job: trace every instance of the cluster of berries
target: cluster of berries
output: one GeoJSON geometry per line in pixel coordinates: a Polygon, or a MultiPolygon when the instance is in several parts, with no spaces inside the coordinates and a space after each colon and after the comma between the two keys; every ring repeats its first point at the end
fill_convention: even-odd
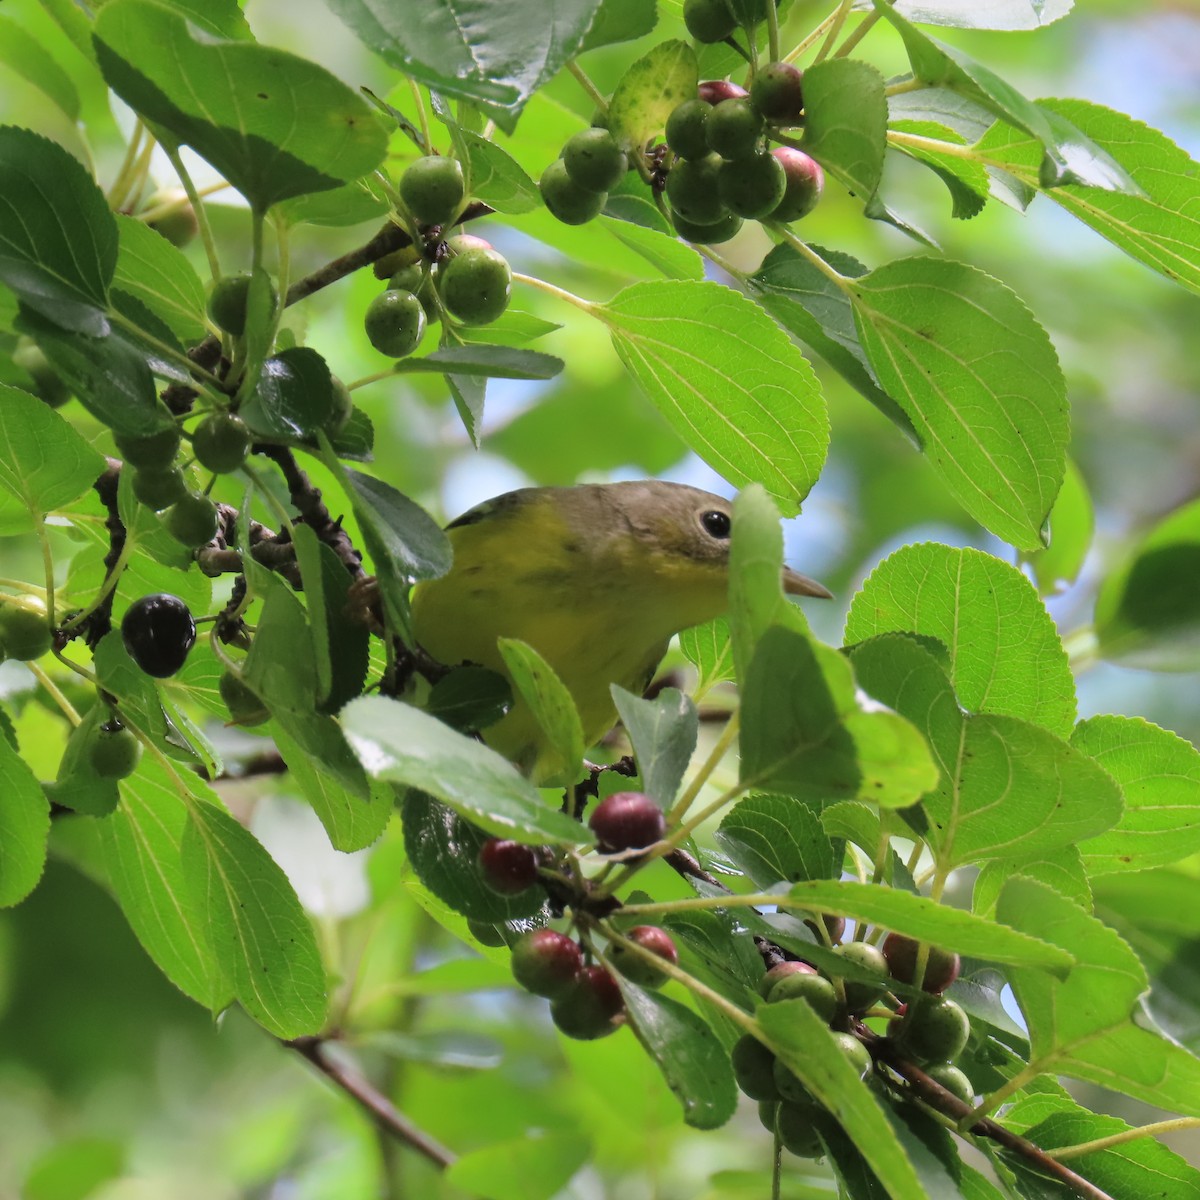
{"type": "Polygon", "coordinates": [[[594,126],[574,134],[564,145],[561,155],[546,168],[538,183],[544,202],[553,215],[567,225],[582,225],[595,218],[603,209],[610,190],[615,187],[630,168],[628,157],[610,132],[605,128],[594,126]]]}

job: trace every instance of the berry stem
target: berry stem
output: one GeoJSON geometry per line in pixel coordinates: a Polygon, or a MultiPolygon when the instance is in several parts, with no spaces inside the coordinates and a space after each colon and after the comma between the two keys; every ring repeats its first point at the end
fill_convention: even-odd
{"type": "Polygon", "coordinates": [[[868,14],[864,18],[851,34],[850,33],[832,56],[836,58],[845,57],[858,45],[880,19],[881,15],[879,11],[875,10],[868,14]]]}
{"type": "Polygon", "coordinates": [[[419,85],[410,77],[408,81],[415,102],[421,137],[422,148],[425,155],[433,154],[430,125],[423,96],[419,85]]]}
{"type": "Polygon", "coordinates": [[[72,726],[78,726],[82,719],[79,714],[64,694],[45,670],[35,661],[27,661],[26,665],[39,684],[54,701],[72,726]]]}
{"type": "Polygon", "coordinates": [[[44,515],[36,511],[32,513],[35,530],[35,535],[40,545],[42,554],[45,584],[47,622],[51,629],[56,627],[55,610],[55,593],[53,553],[46,530],[44,515]]]}
{"type": "Polygon", "coordinates": [[[608,106],[606,99],[583,69],[578,64],[574,59],[567,63],[567,69],[595,105],[597,109],[602,115],[607,116],[608,106]]]}
{"type": "Polygon", "coordinates": [[[1048,1156],[1057,1161],[1062,1161],[1107,1149],[1146,1137],[1155,1137],[1161,1134],[1196,1128],[1200,1128],[1200,1118],[1190,1117],[1181,1117],[1132,1128],[1105,1137],[1074,1145],[1045,1151],[1048,1156]]]}
{"type": "Polygon", "coordinates": [[[785,225],[774,222],[765,223],[768,229],[804,257],[841,290],[849,294],[851,280],[837,271],[811,249],[785,225]]]}
{"type": "Polygon", "coordinates": [[[681,820],[724,757],[737,735],[739,727],[739,713],[736,709],[730,716],[705,761],[693,776],[685,790],[669,812],[667,818],[668,824],[672,825],[681,820]]]}
{"type": "Polygon", "coordinates": [[[776,5],[776,0],[768,0],[766,7],[768,38],[768,61],[773,63],[779,61],[780,51],[778,17],[776,5]]]}
{"type": "Polygon", "coordinates": [[[163,149],[172,165],[180,182],[193,206],[197,218],[199,235],[208,260],[212,279],[217,280],[221,275],[220,263],[215,241],[203,201],[182,161],[178,148],[164,144],[163,149]]]}
{"type": "Polygon", "coordinates": [[[132,136],[129,141],[122,161],[108,192],[109,207],[118,211],[125,202],[133,166],[138,154],[145,128],[143,123],[139,117],[135,125],[132,136]]]}
{"type": "Polygon", "coordinates": [[[824,41],[814,60],[814,65],[818,64],[828,56],[848,17],[854,0],[840,0],[837,10],[833,13],[830,25],[824,41]]]}
{"type": "Polygon", "coordinates": [[[184,368],[199,382],[204,382],[217,389],[222,388],[222,381],[210,372],[199,366],[191,359],[166,343],[156,338],[117,310],[110,308],[106,314],[109,320],[125,329],[142,342],[154,349],[159,356],[184,368]]]}
{"type": "Polygon", "coordinates": [[[544,280],[514,272],[512,276],[513,282],[520,282],[545,292],[574,306],[585,312],[602,320],[603,306],[589,302],[575,295],[544,280]]]}
{"type": "Polygon", "coordinates": [[[792,64],[799,58],[815,43],[825,34],[836,17],[836,13],[832,13],[823,20],[785,56],[784,61],[792,64]]]}

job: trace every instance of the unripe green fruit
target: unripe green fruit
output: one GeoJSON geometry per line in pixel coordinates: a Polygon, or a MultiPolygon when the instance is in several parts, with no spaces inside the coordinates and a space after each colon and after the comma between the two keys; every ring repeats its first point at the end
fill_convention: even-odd
{"type": "Polygon", "coordinates": [[[796,973],[784,977],[772,987],[767,999],[767,1003],[777,1003],[787,1000],[801,999],[808,1003],[822,1020],[827,1022],[832,1019],[837,1008],[837,994],[831,982],[821,976],[796,973]]]}
{"type": "Polygon", "coordinates": [[[779,1105],[776,1116],[776,1127],[781,1145],[791,1153],[799,1157],[814,1159],[819,1158],[825,1153],[823,1144],[812,1121],[814,1113],[811,1107],[784,1102],[779,1105]]]}
{"type": "Polygon", "coordinates": [[[181,443],[181,434],[177,425],[169,425],[152,434],[140,437],[133,437],[116,433],[114,437],[115,447],[127,465],[134,468],[162,471],[169,469],[173,463],[181,443]]]}
{"type": "Polygon", "coordinates": [[[767,152],[740,161],[723,163],[719,173],[718,190],[721,200],[730,211],[741,217],[755,219],[763,218],[772,212],[783,198],[786,187],[786,176],[782,166],[775,157],[767,152]]]}
{"type": "Polygon", "coordinates": [[[696,41],[705,44],[710,44],[722,41],[733,33],[737,26],[737,22],[725,0],[684,0],[683,17],[687,30],[696,41]]]}
{"type": "Polygon", "coordinates": [[[109,722],[96,729],[88,749],[88,760],[92,769],[100,778],[118,780],[126,778],[134,772],[142,754],[142,744],[128,728],[115,722],[109,722]]]}
{"type": "Polygon", "coordinates": [[[780,1098],[793,1104],[815,1106],[817,1102],[811,1093],[795,1073],[777,1058],[773,1068],[773,1081],[780,1098]]]}
{"type": "Polygon", "coordinates": [[[162,522],[169,533],[184,545],[192,548],[205,545],[215,537],[219,525],[215,505],[205,496],[190,492],[163,513],[162,522]]]}
{"type": "Polygon", "coordinates": [[[782,164],[785,174],[785,193],[775,210],[770,215],[771,219],[785,223],[799,219],[813,210],[820,199],[824,184],[824,174],[819,164],[805,153],[790,147],[775,147],[770,154],[782,164]]]}
{"type": "Polygon", "coordinates": [[[353,412],[353,402],[352,395],[348,387],[339,377],[331,375],[331,405],[329,414],[321,427],[331,436],[336,435],[345,427],[353,412]]]}
{"type": "Polygon", "coordinates": [[[612,135],[606,130],[590,128],[578,132],[569,139],[563,149],[562,160],[571,179],[581,187],[598,192],[607,192],[617,185],[629,169],[628,159],[612,135]]]}
{"type": "Polygon", "coordinates": [[[760,1101],[777,1101],[780,1097],[774,1074],[776,1061],[774,1053],[752,1036],[744,1035],[734,1046],[731,1052],[731,1063],[738,1088],[749,1098],[760,1101]]]}
{"type": "Polygon", "coordinates": [[[563,992],[573,981],[583,968],[582,954],[577,943],[566,935],[550,929],[538,929],[522,935],[513,946],[511,965],[512,972],[518,984],[532,993],[551,998],[563,992]]]}
{"type": "Polygon", "coordinates": [[[881,981],[877,984],[846,979],[843,984],[847,1012],[855,1014],[864,1013],[883,996],[888,987],[884,981],[888,973],[886,959],[878,948],[865,942],[851,942],[834,948],[834,953],[856,965],[878,974],[881,981]]]}
{"type": "Polygon", "coordinates": [[[872,1065],[871,1055],[865,1044],[852,1034],[844,1032],[834,1032],[832,1036],[853,1067],[861,1078],[865,1077],[872,1065]]]}
{"type": "MultiPolygon", "coordinates": [[[[440,313],[435,296],[434,275],[433,271],[424,269],[419,262],[402,268],[393,274],[388,281],[387,290],[407,291],[415,294],[421,303],[425,313],[427,325],[436,323],[440,318],[440,313]]],[[[454,245],[465,239],[459,237],[448,239],[447,245],[454,245]]]]}
{"type": "Polygon", "coordinates": [[[399,182],[399,190],[403,201],[417,221],[424,225],[446,225],[457,216],[465,198],[465,181],[461,165],[456,159],[444,156],[431,155],[418,159],[407,167],[399,182]]]}
{"type": "Polygon", "coordinates": [[[425,310],[419,298],[410,291],[395,290],[390,288],[374,298],[364,316],[364,326],[368,339],[376,350],[390,357],[400,358],[409,354],[419,345],[426,328],[425,310]]]}
{"type": "Polygon", "coordinates": [[[567,1036],[579,1040],[593,1040],[612,1034],[619,1026],[624,1005],[618,985],[608,971],[599,966],[589,966],[582,969],[566,988],[552,1000],[550,1008],[551,1017],[557,1028],[567,1036]]]}
{"type": "Polygon", "coordinates": [[[817,970],[808,963],[797,961],[786,961],[777,964],[764,973],[757,983],[759,993],[764,999],[768,997],[777,983],[784,978],[792,974],[817,975],[817,970]]]}
{"type": "Polygon", "coordinates": [[[185,247],[193,241],[199,231],[199,222],[194,208],[189,201],[153,221],[147,223],[149,227],[157,232],[176,247],[185,247]]]}
{"type": "Polygon", "coordinates": [[[891,1021],[888,1028],[888,1035],[895,1043],[900,1052],[920,1063],[933,1062],[946,1062],[957,1058],[965,1047],[969,1038],[970,1024],[965,1012],[953,1001],[941,996],[926,996],[909,1005],[906,1014],[891,1021]]]}
{"type": "MultiPolygon", "coordinates": [[[[235,336],[243,335],[246,325],[251,276],[245,272],[223,278],[214,285],[208,301],[208,313],[210,318],[221,330],[235,336]]],[[[278,297],[272,284],[271,293],[273,307],[278,297]]]]}
{"type": "Polygon", "coordinates": [[[774,62],[760,68],[752,81],[749,92],[751,103],[763,117],[770,121],[782,123],[793,123],[800,116],[803,106],[802,73],[790,63],[774,62]]]}
{"type": "Polygon", "coordinates": [[[236,672],[226,670],[219,679],[218,688],[221,698],[229,712],[232,724],[248,728],[261,725],[270,719],[271,714],[257,693],[250,688],[236,672]]]}
{"type": "Polygon", "coordinates": [[[374,262],[372,269],[374,276],[381,281],[387,280],[395,274],[413,266],[419,267],[421,255],[416,246],[409,244],[387,254],[374,262]]]}
{"type": "Polygon", "coordinates": [[[678,235],[691,243],[701,245],[715,245],[728,241],[739,232],[743,224],[743,219],[732,213],[727,213],[718,221],[712,224],[702,225],[688,221],[677,213],[672,212],[672,219],[678,235]]]}
{"type": "Polygon", "coordinates": [[[218,474],[232,473],[244,465],[249,453],[251,437],[245,422],[238,416],[228,413],[212,413],[198,424],[192,435],[192,450],[200,466],[218,474]]]}
{"type": "MultiPolygon", "coordinates": [[[[669,977],[652,963],[620,944],[613,944],[609,956],[612,964],[624,977],[644,988],[659,988],[669,977]]],[[[664,961],[676,966],[679,956],[674,941],[666,931],[656,926],[636,926],[627,931],[626,937],[664,961]]]]}
{"type": "Polygon", "coordinates": [[[761,115],[746,97],[734,97],[715,106],[706,121],[705,134],[710,150],[729,160],[747,159],[757,153],[759,140],[765,129],[765,123],[761,115]]]}
{"type": "Polygon", "coordinates": [[[59,407],[69,399],[71,391],[54,369],[49,360],[39,346],[30,340],[22,338],[12,356],[13,362],[30,376],[37,394],[46,404],[53,408],[59,407]]]}
{"type": "Polygon", "coordinates": [[[710,226],[720,221],[727,214],[718,192],[718,180],[721,158],[711,154],[702,158],[679,161],[673,165],[667,178],[666,191],[672,210],[693,224],[710,226]]]}
{"type": "Polygon", "coordinates": [[[556,159],[544,171],[539,181],[539,188],[544,202],[551,213],[560,221],[569,225],[582,225],[598,216],[607,200],[606,194],[581,187],[572,180],[562,159],[556,159]]]}
{"type": "Polygon", "coordinates": [[[949,1063],[943,1063],[929,1067],[926,1072],[930,1078],[966,1104],[973,1105],[975,1100],[975,1089],[969,1077],[959,1068],[949,1063]]]}
{"type": "Polygon", "coordinates": [[[460,253],[441,266],[438,277],[439,294],[445,307],[462,323],[470,326],[485,325],[497,319],[507,308],[511,295],[512,271],[504,256],[492,248],[472,247],[460,253]]]}
{"type": "Polygon", "coordinates": [[[757,1104],[757,1112],[760,1122],[765,1129],[774,1136],[776,1123],[776,1117],[779,1105],[777,1101],[764,1101],[757,1104]]]}
{"type": "Polygon", "coordinates": [[[138,502],[155,511],[160,511],[176,503],[186,495],[188,490],[182,471],[176,468],[172,468],[166,471],[147,469],[136,470],[133,475],[132,491],[138,502]]]}
{"type": "Polygon", "coordinates": [[[46,611],[39,601],[26,597],[21,606],[7,602],[0,603],[0,659],[7,658],[22,661],[33,661],[50,651],[53,641],[52,632],[48,624],[46,611]]]}
{"type": "Polygon", "coordinates": [[[667,144],[676,155],[686,159],[704,158],[709,152],[705,132],[707,118],[713,107],[708,102],[695,98],[683,102],[675,107],[667,118],[665,130],[667,144]]]}

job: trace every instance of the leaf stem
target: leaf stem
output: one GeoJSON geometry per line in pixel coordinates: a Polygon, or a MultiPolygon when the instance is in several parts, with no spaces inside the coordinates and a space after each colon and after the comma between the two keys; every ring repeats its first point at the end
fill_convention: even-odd
{"type": "Polygon", "coordinates": [[[536,277],[514,272],[512,277],[515,282],[519,282],[543,291],[574,306],[587,313],[598,318],[603,306],[587,301],[565,290],[536,277]]]}
{"type": "Polygon", "coordinates": [[[862,21],[835,52],[833,57],[838,58],[847,56],[863,39],[880,19],[881,15],[877,9],[866,15],[862,21]]]}
{"type": "Polygon", "coordinates": [[[1154,1137],[1160,1134],[1196,1128],[1200,1128],[1200,1118],[1190,1117],[1179,1117],[1129,1129],[1109,1136],[1070,1146],[1044,1151],[1048,1156],[1058,1161],[1066,1160],[1107,1149],[1146,1137],[1154,1137]]]}
{"type": "Polygon", "coordinates": [[[911,148],[952,157],[962,158],[969,161],[980,162],[985,161],[969,146],[895,130],[888,130],[887,137],[889,143],[900,148],[911,148]]]}
{"type": "Polygon", "coordinates": [[[415,101],[420,129],[423,149],[426,155],[432,154],[432,141],[430,125],[424,99],[419,86],[415,80],[409,78],[409,84],[415,101]]]}
{"type": "Polygon", "coordinates": [[[921,90],[929,86],[925,81],[913,76],[911,78],[887,85],[885,89],[885,96],[889,97],[909,92],[921,90]]]}
{"type": "Polygon", "coordinates": [[[1042,1073],[1044,1069],[1041,1064],[1029,1063],[994,1092],[989,1095],[966,1117],[959,1122],[960,1129],[969,1128],[971,1124],[986,1117],[1013,1095],[1042,1073]]]}
{"type": "Polygon", "coordinates": [[[55,593],[53,553],[46,532],[44,515],[38,513],[32,513],[36,536],[41,548],[46,592],[45,597],[48,626],[52,629],[56,626],[55,611],[55,593]]]}
{"type": "Polygon", "coordinates": [[[791,63],[795,61],[826,33],[836,17],[836,13],[832,13],[825,18],[803,39],[786,55],[784,61],[791,63]]]}
{"type": "Polygon", "coordinates": [[[777,0],[767,0],[766,8],[767,12],[768,46],[769,62],[777,62],[780,57],[780,48],[778,18],[776,4],[777,0]]]}
{"type": "Polygon", "coordinates": [[[572,59],[567,64],[567,70],[576,80],[584,91],[596,106],[600,114],[607,116],[608,106],[606,99],[583,69],[578,64],[576,60],[572,59]]]}
{"type": "Polygon", "coordinates": [[[138,155],[145,128],[144,124],[139,117],[127,146],[125,154],[108,193],[109,206],[114,210],[119,210],[125,201],[134,164],[138,155]]]}
{"type": "Polygon", "coordinates": [[[73,726],[78,726],[82,719],[77,711],[46,671],[35,661],[29,661],[25,664],[41,686],[54,701],[73,726]]]}
{"type": "Polygon", "coordinates": [[[849,15],[854,0],[840,0],[838,8],[832,15],[832,20],[825,40],[815,58],[813,65],[817,65],[828,56],[849,15]]]}
{"type": "Polygon", "coordinates": [[[151,348],[162,358],[182,366],[199,382],[204,382],[219,389],[222,381],[210,372],[200,367],[183,353],[152,335],[117,310],[110,308],[107,313],[109,320],[125,329],[151,348]]]}
{"type": "Polygon", "coordinates": [[[163,148],[192,204],[198,223],[199,234],[208,260],[212,279],[217,280],[221,275],[220,263],[215,241],[204,204],[182,160],[178,148],[164,144],[163,148]]]}
{"type": "Polygon", "coordinates": [[[808,260],[823,274],[841,290],[848,294],[850,279],[840,274],[821,257],[808,247],[809,246],[785,225],[775,222],[767,222],[766,227],[808,260]]]}

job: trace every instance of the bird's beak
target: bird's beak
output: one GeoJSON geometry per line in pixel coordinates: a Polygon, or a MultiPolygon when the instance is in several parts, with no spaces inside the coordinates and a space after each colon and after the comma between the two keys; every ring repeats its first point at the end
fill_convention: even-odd
{"type": "Polygon", "coordinates": [[[784,567],[782,580],[785,593],[789,595],[805,596],[829,599],[833,597],[832,593],[820,583],[788,567],[784,567]]]}

